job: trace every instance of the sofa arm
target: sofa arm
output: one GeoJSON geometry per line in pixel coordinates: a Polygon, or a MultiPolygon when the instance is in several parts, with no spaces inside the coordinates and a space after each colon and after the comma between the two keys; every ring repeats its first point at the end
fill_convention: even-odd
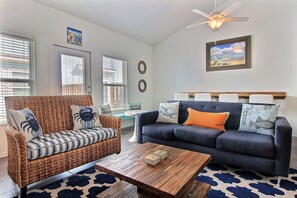
{"type": "Polygon", "coordinates": [[[102,114],[98,117],[100,117],[100,121],[103,127],[116,129],[120,137],[121,133],[121,118],[119,117],[117,117],[109,115],[102,115],[102,114]]]}
{"type": "Polygon", "coordinates": [[[291,153],[292,135],[292,128],[285,117],[277,117],[275,124],[275,175],[287,177],[290,164],[291,153]]]}
{"type": "Polygon", "coordinates": [[[136,115],[136,123],[137,141],[139,143],[143,143],[142,138],[142,129],[144,125],[146,125],[156,123],[156,122],[158,115],[158,111],[149,111],[151,112],[140,113],[136,115]]]}
{"type": "Polygon", "coordinates": [[[24,134],[21,133],[12,128],[14,127],[9,126],[6,130],[7,141],[8,153],[8,173],[14,182],[21,188],[25,186],[29,183],[28,170],[28,160],[27,143],[24,134]]]}

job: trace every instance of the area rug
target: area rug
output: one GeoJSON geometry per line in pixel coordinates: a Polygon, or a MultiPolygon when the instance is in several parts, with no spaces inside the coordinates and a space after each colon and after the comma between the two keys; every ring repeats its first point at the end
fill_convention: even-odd
{"type": "MultiPolygon", "coordinates": [[[[297,170],[293,169],[290,169],[290,174],[288,178],[283,178],[281,182],[280,187],[276,186],[277,181],[277,177],[273,177],[253,171],[240,169],[214,163],[211,163],[201,172],[197,178],[200,181],[211,184],[211,190],[207,197],[210,198],[223,198],[227,197],[250,198],[274,197],[297,198],[297,170]]],[[[78,198],[85,197],[87,198],[100,197],[100,193],[120,180],[102,172],[97,171],[92,167],[69,177],[55,182],[38,189],[34,189],[28,192],[28,198],[48,198],[53,197],[64,198],[68,197],[73,198],[78,198]]]]}
{"type": "Polygon", "coordinates": [[[277,185],[276,186],[278,177],[274,177],[254,171],[241,169],[242,168],[234,168],[229,166],[212,163],[207,166],[199,175],[197,178],[199,181],[211,184],[211,190],[207,197],[210,198],[224,198],[228,197],[249,198],[283,197],[286,198],[297,198],[297,169],[290,169],[288,178],[282,178],[279,188],[277,185]]]}

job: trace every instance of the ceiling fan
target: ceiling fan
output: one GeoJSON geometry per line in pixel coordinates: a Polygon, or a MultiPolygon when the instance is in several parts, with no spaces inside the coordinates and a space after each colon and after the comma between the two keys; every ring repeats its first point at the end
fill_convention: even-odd
{"type": "Polygon", "coordinates": [[[229,22],[244,22],[248,20],[250,18],[248,17],[225,17],[238,8],[243,4],[239,2],[234,2],[228,7],[222,11],[223,12],[217,10],[217,0],[215,0],[215,9],[213,13],[209,14],[206,13],[198,9],[194,9],[192,10],[193,12],[202,16],[208,19],[208,20],[198,23],[187,26],[185,27],[188,28],[189,28],[204,24],[206,24],[207,23],[209,27],[213,29],[213,31],[217,31],[224,23],[229,22]]]}

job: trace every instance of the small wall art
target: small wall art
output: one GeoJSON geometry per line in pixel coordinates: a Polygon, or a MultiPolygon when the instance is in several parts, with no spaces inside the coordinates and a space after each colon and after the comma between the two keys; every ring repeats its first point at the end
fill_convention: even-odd
{"type": "Polygon", "coordinates": [[[76,45],[81,46],[82,46],[82,31],[78,30],[68,27],[67,28],[67,43],[76,45]]]}
{"type": "Polygon", "coordinates": [[[206,43],[206,71],[214,71],[227,70],[238,69],[251,68],[251,36],[240,37],[212,42],[206,43]]]}
{"type": "Polygon", "coordinates": [[[140,61],[138,64],[138,70],[140,74],[145,74],[147,69],[146,63],[144,61],[140,61]]]}
{"type": "Polygon", "coordinates": [[[141,79],[138,83],[138,89],[141,93],[145,92],[147,88],[147,84],[145,80],[143,79],[141,79]]]}

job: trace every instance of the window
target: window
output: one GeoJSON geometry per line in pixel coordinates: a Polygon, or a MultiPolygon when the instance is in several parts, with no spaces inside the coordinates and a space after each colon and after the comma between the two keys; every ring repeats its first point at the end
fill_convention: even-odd
{"type": "Polygon", "coordinates": [[[6,123],[6,117],[5,102],[4,97],[9,96],[27,96],[33,94],[33,82],[35,61],[34,50],[34,42],[31,40],[6,34],[0,33],[0,96],[0,124],[6,123]]]}
{"type": "Polygon", "coordinates": [[[110,104],[113,110],[118,110],[125,109],[127,101],[127,61],[110,57],[104,56],[103,57],[103,100],[104,104],[110,104]]]}
{"type": "Polygon", "coordinates": [[[62,54],[61,57],[61,63],[62,91],[62,95],[82,95],[85,93],[84,88],[85,84],[84,80],[85,74],[85,68],[84,61],[83,57],[81,57],[66,55],[62,54]]]}

